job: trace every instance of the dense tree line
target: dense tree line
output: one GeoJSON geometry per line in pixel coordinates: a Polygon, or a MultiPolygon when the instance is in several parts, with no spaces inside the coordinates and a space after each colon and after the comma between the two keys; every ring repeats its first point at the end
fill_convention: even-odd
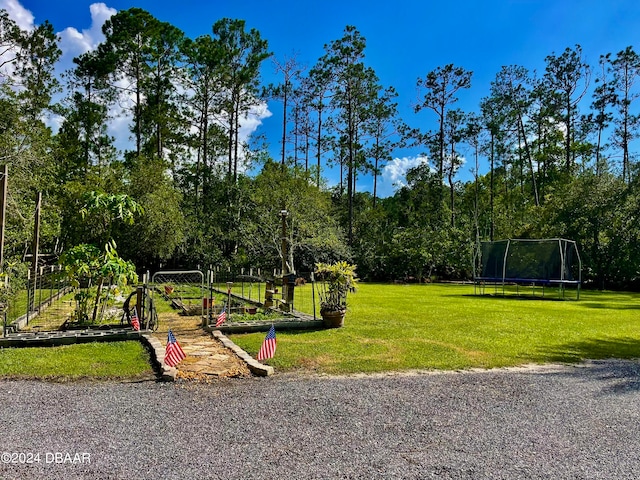
{"type": "Polygon", "coordinates": [[[287,210],[288,268],[309,272],[315,263],[346,259],[357,264],[360,277],[379,280],[428,277],[465,278],[472,276],[474,250],[482,239],[563,237],[577,240],[582,254],[585,280],[597,286],[638,287],[640,264],[640,189],[635,144],[640,126],[637,104],[640,58],[632,48],[601,56],[597,65],[588,65],[578,44],[546,58],[544,72],[532,72],[523,66],[503,66],[474,113],[455,108],[458,97],[473,86],[473,73],[453,64],[438,67],[415,82],[420,94],[414,113],[432,118],[434,129],[424,132],[411,127],[412,118],[399,119],[397,94],[392,86],[384,85],[366,61],[366,40],[354,26],[346,26],[342,37],[325,44],[324,54],[308,69],[292,58],[275,56],[257,30],[247,28],[243,20],[222,19],[214,23],[210,33],[193,39],[143,10],[134,8],[114,14],[103,26],[105,39],[97,48],[74,59],[74,67],[59,80],[53,72],[61,54],[52,25],[46,22],[30,32],[21,31],[4,11],[0,17],[0,155],[9,168],[5,268],[20,268],[30,244],[36,191],[45,192],[40,247],[54,256],[79,244],[104,242],[106,226],[88,221],[80,214],[91,194],[126,195],[142,207],[134,225],[118,224],[108,227],[120,254],[144,270],[165,267],[208,265],[272,268],[281,266],[281,210],[287,210]],[[377,180],[398,147],[412,147],[431,160],[407,171],[406,182],[392,197],[378,198],[377,180]],[[239,133],[254,111],[272,100],[283,103],[281,138],[245,138],[239,133]],[[119,153],[107,127],[111,121],[128,118],[132,149],[119,153]],[[271,61],[282,83],[264,85],[260,73],[271,61]],[[338,185],[328,189],[324,177],[329,168],[340,170],[338,185]],[[474,180],[463,182],[456,179],[464,163],[473,166],[474,180]],[[364,193],[358,188],[365,177],[373,177],[373,191],[364,193]],[[54,133],[45,120],[55,114],[63,121],[54,133]],[[270,158],[267,141],[280,146],[280,158],[270,158]],[[479,162],[487,161],[489,172],[480,175],[479,162]]]}

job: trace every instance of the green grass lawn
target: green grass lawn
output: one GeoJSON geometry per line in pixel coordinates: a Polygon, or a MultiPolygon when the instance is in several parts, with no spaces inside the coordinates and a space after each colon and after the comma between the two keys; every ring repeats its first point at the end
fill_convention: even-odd
{"type": "Polygon", "coordinates": [[[59,380],[92,379],[136,379],[153,375],[148,353],[141,343],[136,341],[91,343],[54,347],[30,348],[10,348],[0,349],[0,377],[9,378],[33,378],[59,380]]]}
{"type": "MultiPolygon", "coordinates": [[[[25,315],[27,311],[28,298],[28,294],[26,290],[21,290],[10,300],[7,312],[7,322],[9,323],[23,315],[25,315]]],[[[43,289],[37,289],[34,293],[34,305],[37,306],[41,301],[45,302],[51,295],[55,295],[59,292],[57,290],[43,289]]],[[[62,298],[68,300],[72,298],[72,294],[69,293],[62,298]]]]}
{"type": "MultiPolygon", "coordinates": [[[[640,295],[631,293],[582,291],[580,301],[575,301],[575,291],[568,291],[566,301],[550,299],[559,297],[557,292],[545,291],[546,298],[529,299],[513,296],[475,296],[473,285],[393,285],[361,284],[356,294],[350,296],[345,326],[339,329],[295,332],[277,332],[278,343],[275,358],[265,362],[281,370],[305,369],[321,373],[347,373],[393,371],[416,369],[439,369],[490,368],[530,363],[575,362],[585,359],[640,357],[640,295]]],[[[232,335],[232,340],[249,353],[256,355],[265,334],[232,335]]],[[[521,289],[521,293],[531,293],[530,289],[521,289]]]]}

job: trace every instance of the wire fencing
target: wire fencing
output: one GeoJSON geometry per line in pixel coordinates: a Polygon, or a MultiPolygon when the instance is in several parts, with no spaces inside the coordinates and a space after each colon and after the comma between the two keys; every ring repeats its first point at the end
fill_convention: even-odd
{"type": "Polygon", "coordinates": [[[202,315],[203,301],[206,296],[206,292],[204,282],[204,274],[198,270],[182,270],[180,271],[162,271],[154,273],[151,279],[150,287],[155,295],[159,295],[172,305],[171,306],[185,315],[202,315]]]}
{"type": "Polygon", "coordinates": [[[35,273],[31,270],[28,271],[26,278],[15,278],[6,277],[5,283],[6,301],[3,315],[4,331],[6,334],[13,323],[12,330],[29,328],[28,329],[52,330],[58,328],[70,314],[74,307],[74,303],[67,280],[61,273],[61,267],[57,265],[40,266],[35,273]],[[10,285],[20,284],[21,288],[11,289],[10,285]]]}
{"type": "MultiPolygon", "coordinates": [[[[154,311],[160,301],[165,313],[174,312],[184,319],[197,317],[197,323],[212,325],[224,309],[228,321],[249,321],[255,319],[293,316],[302,314],[315,319],[320,311],[316,284],[312,272],[300,272],[283,276],[276,271],[266,273],[258,269],[230,269],[212,268],[205,273],[199,270],[165,271],[156,272],[151,278],[148,287],[155,306],[148,311],[154,311]]],[[[42,266],[34,276],[31,271],[21,283],[25,286],[17,290],[6,301],[4,312],[5,332],[20,330],[56,330],[64,327],[65,322],[73,320],[78,310],[78,292],[73,292],[59,266],[42,266]]],[[[121,321],[122,312],[120,307],[117,320],[121,321]]],[[[149,277],[148,273],[144,282],[146,288],[149,277]]],[[[177,322],[178,317],[174,316],[172,322],[177,322]]]]}
{"type": "Polygon", "coordinates": [[[258,269],[240,269],[238,270],[214,268],[207,271],[206,282],[207,297],[203,299],[204,313],[207,317],[209,323],[224,311],[230,316],[239,320],[249,321],[254,318],[259,319],[264,315],[274,315],[289,316],[303,314],[315,317],[319,310],[319,302],[312,272],[300,272],[283,276],[276,271],[266,273],[258,269]]]}

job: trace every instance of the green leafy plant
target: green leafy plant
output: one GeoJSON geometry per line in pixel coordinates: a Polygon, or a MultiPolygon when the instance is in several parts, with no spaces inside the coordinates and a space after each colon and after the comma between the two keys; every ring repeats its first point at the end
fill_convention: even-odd
{"type": "Polygon", "coordinates": [[[96,292],[91,319],[91,323],[95,322],[98,310],[102,300],[102,292],[105,284],[111,285],[124,286],[128,283],[137,281],[137,276],[134,264],[121,258],[117,253],[115,241],[110,241],[105,246],[105,250],[101,251],[93,245],[82,244],[72,248],[64,253],[61,257],[61,263],[70,283],[75,288],[76,310],[73,315],[77,321],[88,322],[88,293],[80,290],[82,280],[87,281],[87,287],[96,284],[96,292]]]}
{"type": "Polygon", "coordinates": [[[330,264],[322,263],[316,263],[316,277],[321,280],[319,291],[321,312],[341,311],[346,310],[347,304],[347,293],[356,291],[357,281],[355,272],[356,266],[344,261],[341,261],[330,264]]]}
{"type": "Polygon", "coordinates": [[[79,323],[89,323],[88,307],[89,309],[89,298],[90,296],[88,290],[76,290],[73,297],[76,305],[75,309],[72,313],[71,319],[72,323],[78,322],[79,323]]]}
{"type": "Polygon", "coordinates": [[[79,212],[83,220],[97,229],[97,237],[101,239],[98,243],[106,245],[103,250],[92,244],[82,244],[75,246],[64,253],[61,257],[61,264],[71,285],[75,289],[76,309],[74,316],[75,321],[83,323],[95,323],[100,305],[108,300],[109,288],[103,302],[103,286],[108,285],[124,286],[129,282],[137,282],[137,276],[134,264],[121,258],[117,253],[116,244],[112,237],[112,230],[117,220],[129,225],[133,225],[135,217],[144,213],[144,209],[131,196],[124,194],[109,194],[93,191],[85,194],[84,205],[79,212]],[[95,297],[91,319],[88,318],[88,293],[79,294],[79,290],[83,279],[87,284],[86,288],[96,285],[95,297]]]}
{"type": "Polygon", "coordinates": [[[80,213],[83,219],[89,215],[92,216],[102,218],[104,223],[109,225],[113,218],[121,220],[128,225],[134,225],[135,215],[140,215],[144,213],[144,208],[131,197],[125,194],[108,194],[92,191],[85,194],[85,205],[80,209],[80,213]]]}

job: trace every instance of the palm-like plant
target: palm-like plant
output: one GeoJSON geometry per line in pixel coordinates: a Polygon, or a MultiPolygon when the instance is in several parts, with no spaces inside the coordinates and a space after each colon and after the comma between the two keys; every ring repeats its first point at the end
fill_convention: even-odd
{"type": "Polygon", "coordinates": [[[356,291],[357,281],[355,272],[356,266],[348,263],[344,261],[329,264],[321,263],[316,264],[316,274],[319,280],[321,280],[319,291],[321,312],[345,311],[346,307],[347,293],[356,291]]]}

